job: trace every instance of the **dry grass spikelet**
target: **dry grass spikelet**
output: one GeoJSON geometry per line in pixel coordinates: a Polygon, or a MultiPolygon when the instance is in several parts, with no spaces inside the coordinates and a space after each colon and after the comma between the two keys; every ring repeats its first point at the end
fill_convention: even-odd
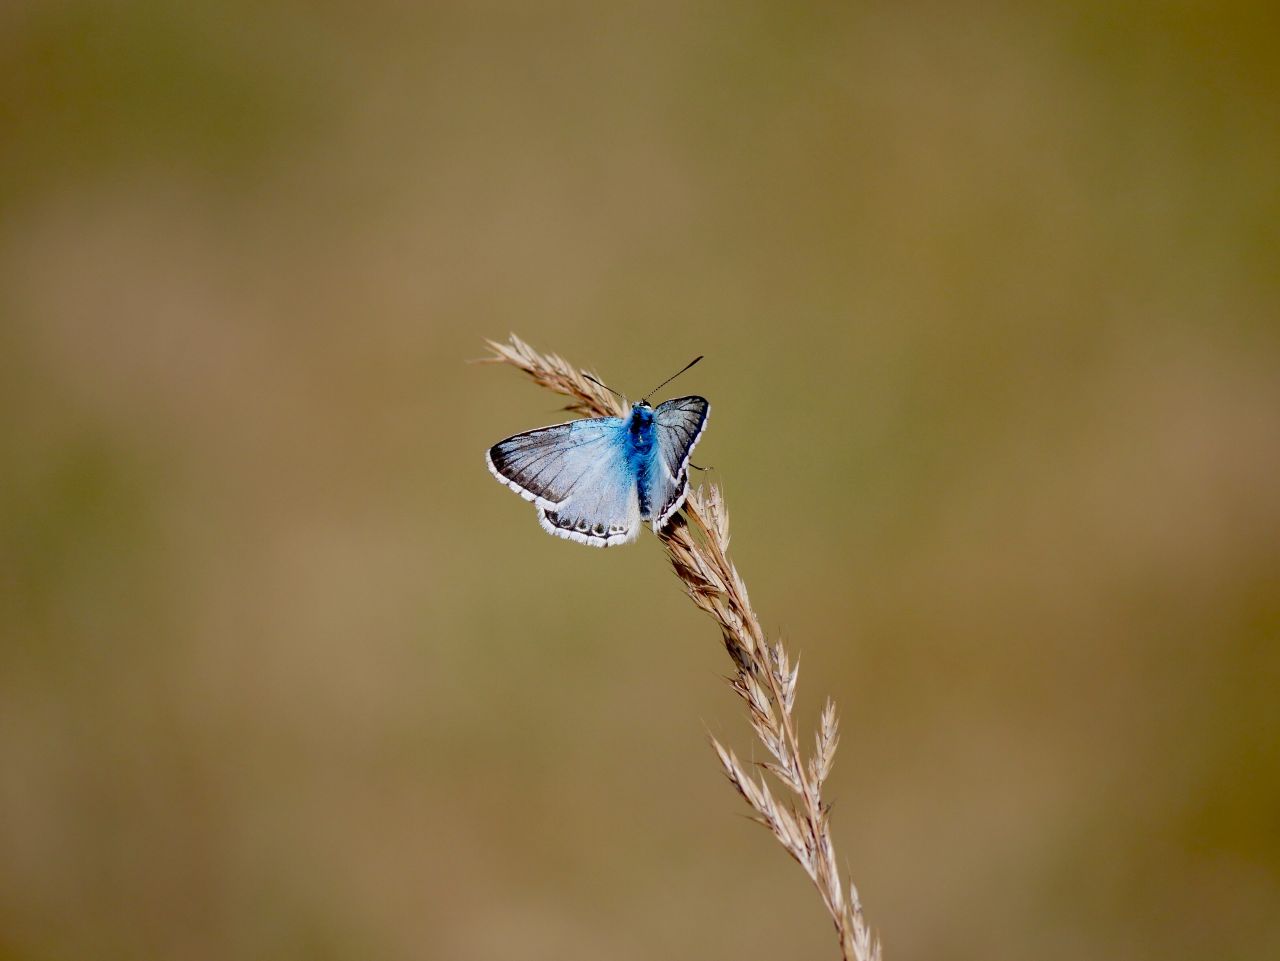
{"type": "MultiPolygon", "coordinates": [[[[729,519],[720,489],[712,483],[691,490],[683,508],[659,534],[674,570],[694,604],[716,621],[734,668],[730,684],[746,706],[752,729],[771,760],[755,763],[755,774],[714,737],[710,739],[726,776],[754,812],[754,819],[766,827],[812,880],[833,922],[844,961],[879,961],[880,945],[867,925],[853,880],[842,883],[829,823],[830,806],[822,798],[822,789],[832,767],[839,736],[835,704],[828,699],[822,712],[812,752],[805,759],[793,714],[800,664],[793,664],[781,641],[769,642],[750,603],[746,587],[729,555],[729,519]]],[[[507,343],[487,342],[492,352],[487,362],[508,364],[525,372],[537,383],[571,399],[566,410],[589,417],[627,415],[626,403],[592,382],[583,372],[555,354],[542,354],[512,334],[507,343]]]]}

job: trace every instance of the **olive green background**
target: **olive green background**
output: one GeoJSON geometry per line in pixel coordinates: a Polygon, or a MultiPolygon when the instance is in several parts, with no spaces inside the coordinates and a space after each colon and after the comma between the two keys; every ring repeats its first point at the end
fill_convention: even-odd
{"type": "Polygon", "coordinates": [[[0,950],[3,959],[757,959],[834,957],[833,933],[800,871],[745,814],[715,766],[707,731],[752,754],[715,629],[683,598],[650,533],[627,549],[596,552],[545,536],[528,507],[488,477],[480,454],[502,436],[561,419],[556,400],[509,370],[465,364],[511,330],[637,394],[701,352],[708,359],[672,388],[709,396],[714,410],[696,460],[716,466],[733,517],[736,557],[764,622],[801,654],[801,714],[807,728],[827,693],[840,703],[844,733],[831,786],[837,842],[892,961],[1280,957],[1280,82],[1275,4],[299,3],[18,0],[0,7],[0,950]]]}

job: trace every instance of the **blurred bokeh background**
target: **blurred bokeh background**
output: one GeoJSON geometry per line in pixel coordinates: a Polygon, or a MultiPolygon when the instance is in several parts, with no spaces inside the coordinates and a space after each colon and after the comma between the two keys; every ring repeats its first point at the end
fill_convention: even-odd
{"type": "Polygon", "coordinates": [[[587,365],[634,396],[701,352],[709,357],[675,387],[709,396],[715,409],[697,459],[717,467],[734,518],[736,555],[764,621],[802,654],[801,703],[806,725],[828,692],[842,707],[844,737],[832,785],[837,838],[891,959],[1259,959],[1280,957],[1280,75],[1278,7],[1269,3],[791,4],[291,3],[17,0],[0,7],[0,950],[2,959],[593,959],[834,957],[833,938],[813,891],[718,775],[706,730],[751,753],[715,629],[681,595],[654,540],[603,553],[545,536],[528,506],[491,481],[480,452],[506,434],[560,420],[557,401],[510,370],[465,364],[508,330],[587,365]]]}

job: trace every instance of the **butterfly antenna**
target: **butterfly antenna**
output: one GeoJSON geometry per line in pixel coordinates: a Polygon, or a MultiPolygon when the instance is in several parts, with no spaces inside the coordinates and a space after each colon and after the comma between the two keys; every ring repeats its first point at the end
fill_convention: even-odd
{"type": "Polygon", "coordinates": [[[648,397],[652,395],[695,365],[703,359],[704,355],[699,355],[678,372],[665,380],[660,384],[644,395],[643,400],[647,401],[648,397]]]}
{"type": "Polygon", "coordinates": [[[588,380],[603,388],[613,394],[621,400],[625,401],[625,398],[620,393],[604,384],[594,377],[584,372],[583,376],[588,380]]]}

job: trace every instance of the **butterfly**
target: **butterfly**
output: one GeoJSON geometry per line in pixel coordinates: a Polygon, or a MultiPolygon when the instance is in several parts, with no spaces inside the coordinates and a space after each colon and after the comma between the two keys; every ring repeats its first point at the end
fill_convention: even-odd
{"type": "MultiPolygon", "coordinates": [[[[687,470],[691,454],[706,425],[710,404],[700,396],[679,397],[651,407],[646,398],[633,405],[629,416],[581,419],[518,434],[497,443],[486,452],[486,465],[496,479],[534,504],[540,524],[549,534],[599,548],[629,543],[637,537],[643,521],[650,521],[656,534],[682,506],[688,493],[687,470]]],[[[672,381],[677,373],[649,394],[672,381]]],[[[679,373],[698,363],[698,357],[679,373]]]]}

